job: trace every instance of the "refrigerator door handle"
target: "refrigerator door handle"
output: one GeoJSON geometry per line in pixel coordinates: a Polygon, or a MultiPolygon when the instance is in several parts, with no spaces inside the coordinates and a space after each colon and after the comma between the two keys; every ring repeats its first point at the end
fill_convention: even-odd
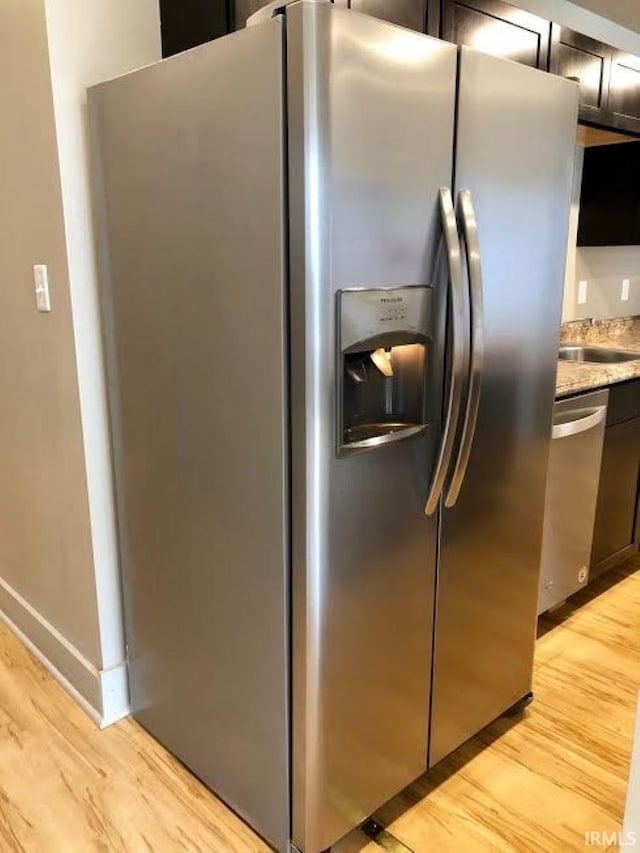
{"type": "Polygon", "coordinates": [[[442,187],[439,193],[440,208],[445,246],[448,262],[450,309],[452,344],[448,397],[446,407],[446,415],[443,427],[429,494],[425,506],[425,515],[430,516],[436,512],[452,457],[460,412],[463,389],[465,381],[465,365],[466,337],[464,281],[460,241],[451,191],[448,187],[442,187]]]}
{"type": "Polygon", "coordinates": [[[468,390],[464,420],[457,458],[445,500],[445,507],[450,508],[456,505],[466,475],[476,430],[480,399],[484,353],[484,308],[481,257],[476,216],[470,191],[465,189],[459,193],[459,209],[463,233],[466,262],[469,280],[469,289],[471,328],[471,349],[468,390]]]}

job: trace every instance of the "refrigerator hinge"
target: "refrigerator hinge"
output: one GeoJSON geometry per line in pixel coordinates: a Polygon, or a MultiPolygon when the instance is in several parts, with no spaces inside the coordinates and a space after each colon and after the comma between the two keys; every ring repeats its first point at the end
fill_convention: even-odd
{"type": "Polygon", "coordinates": [[[329,3],[331,0],[275,0],[259,9],[246,19],[246,27],[257,25],[263,23],[271,18],[284,13],[285,8],[293,3],[299,2],[316,3],[329,3]]]}

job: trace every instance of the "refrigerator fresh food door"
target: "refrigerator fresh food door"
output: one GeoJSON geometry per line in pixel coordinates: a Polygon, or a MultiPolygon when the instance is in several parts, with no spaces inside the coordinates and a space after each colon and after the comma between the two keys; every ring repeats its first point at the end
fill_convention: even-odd
{"type": "Polygon", "coordinates": [[[451,183],[457,49],[450,45],[326,3],[295,3],[287,7],[288,131],[289,157],[292,470],[293,842],[305,853],[323,851],[426,769],[437,523],[423,514],[438,437],[442,390],[442,286],[433,297],[437,250],[442,238],[439,189],[451,183]],[[340,369],[343,383],[352,383],[353,401],[363,417],[377,410],[378,390],[386,380],[391,390],[378,434],[366,433],[358,453],[344,453],[344,430],[337,429],[340,369]],[[413,405],[421,396],[399,386],[421,375],[427,376],[424,414],[413,405]],[[337,317],[358,331],[340,340],[337,317]],[[422,321],[414,323],[412,306],[423,304],[422,321]],[[398,435],[393,435],[393,415],[398,415],[398,435]],[[362,298],[348,294],[359,289],[369,291],[362,298]],[[374,382],[370,395],[363,391],[364,382],[374,382]]]}
{"type": "Polygon", "coordinates": [[[289,842],[287,385],[286,346],[283,61],[283,20],[274,19],[98,87],[90,96],[106,202],[103,208],[103,283],[110,293],[107,308],[112,410],[129,656],[131,700],[135,718],[274,845],[284,851],[289,842]]]}
{"type": "Polygon", "coordinates": [[[568,225],[570,188],[577,115],[577,87],[571,82],[462,47],[460,59],[455,178],[458,201],[461,232],[466,235],[472,324],[477,322],[467,394],[465,428],[460,431],[458,460],[448,480],[442,514],[434,654],[430,759],[431,766],[531,691],[540,559],[568,225]],[[481,286],[481,301],[474,300],[474,286],[481,286]]]}

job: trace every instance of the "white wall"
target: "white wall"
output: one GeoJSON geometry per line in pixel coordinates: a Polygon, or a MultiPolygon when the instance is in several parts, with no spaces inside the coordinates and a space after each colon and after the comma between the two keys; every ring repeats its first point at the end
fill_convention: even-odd
{"type": "Polygon", "coordinates": [[[640,315],[640,246],[580,247],[576,246],[580,208],[580,193],[585,150],[577,146],[575,159],[566,272],[562,319],[566,322],[581,319],[603,319],[640,315]],[[578,304],[579,281],[586,281],[586,301],[578,304]],[[622,300],[622,281],[629,279],[629,300],[622,300]]]}
{"type": "Polygon", "coordinates": [[[0,7],[0,261],[0,395],[3,403],[0,419],[0,611],[45,649],[57,667],[93,705],[97,703],[96,673],[101,664],[95,585],[69,288],[62,201],[49,64],[44,0],[2,0],[0,7]],[[36,262],[49,265],[53,312],[42,315],[35,310],[32,267],[36,262]]]}
{"type": "Polygon", "coordinates": [[[602,319],[635,316],[640,314],[640,246],[577,247],[577,239],[580,208],[580,195],[584,157],[584,149],[577,146],[575,157],[565,284],[562,318],[563,322],[584,319],[602,319]],[[579,281],[586,282],[586,301],[578,303],[579,281]],[[626,278],[629,282],[629,298],[622,301],[622,283],[626,278]]]}
{"type": "Polygon", "coordinates": [[[50,59],[61,178],[77,366],[99,617],[102,669],[109,670],[124,666],[125,655],[112,471],[95,252],[91,208],[89,148],[86,97],[87,87],[159,59],[161,55],[159,0],[46,0],[50,59]]]}
{"type": "Polygon", "coordinates": [[[618,317],[636,316],[640,314],[640,246],[616,246],[614,247],[579,247],[576,252],[575,283],[573,297],[572,319],[583,319],[587,318],[602,319],[618,317]],[[587,281],[587,298],[584,304],[576,304],[577,284],[580,280],[587,281]],[[621,300],[622,292],[622,283],[625,278],[629,281],[629,299],[625,301],[621,300]]]}
{"type": "Polygon", "coordinates": [[[0,390],[2,397],[0,424],[0,613],[98,721],[107,722],[127,711],[122,621],[109,446],[89,192],[85,100],[86,85],[160,58],[160,27],[157,0],[2,0],[0,7],[0,291],[0,390]],[[31,268],[36,263],[48,264],[52,291],[52,313],[36,313],[31,268]]]}
{"type": "Polygon", "coordinates": [[[584,157],[584,148],[577,146],[575,151],[572,184],[566,267],[562,317],[563,322],[575,319],[577,240],[579,222],[581,189],[584,157]]]}

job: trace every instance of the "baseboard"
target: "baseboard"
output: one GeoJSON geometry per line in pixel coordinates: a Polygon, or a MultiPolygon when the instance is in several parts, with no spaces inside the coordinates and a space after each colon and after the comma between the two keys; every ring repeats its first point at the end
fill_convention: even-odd
{"type": "Polygon", "coordinates": [[[91,718],[102,729],[129,714],[126,661],[108,670],[99,670],[93,665],[52,625],[8,584],[0,578],[0,618],[91,718]]]}
{"type": "Polygon", "coordinates": [[[127,665],[125,661],[116,666],[100,672],[102,707],[102,714],[100,724],[101,728],[105,728],[130,714],[127,665]]]}

